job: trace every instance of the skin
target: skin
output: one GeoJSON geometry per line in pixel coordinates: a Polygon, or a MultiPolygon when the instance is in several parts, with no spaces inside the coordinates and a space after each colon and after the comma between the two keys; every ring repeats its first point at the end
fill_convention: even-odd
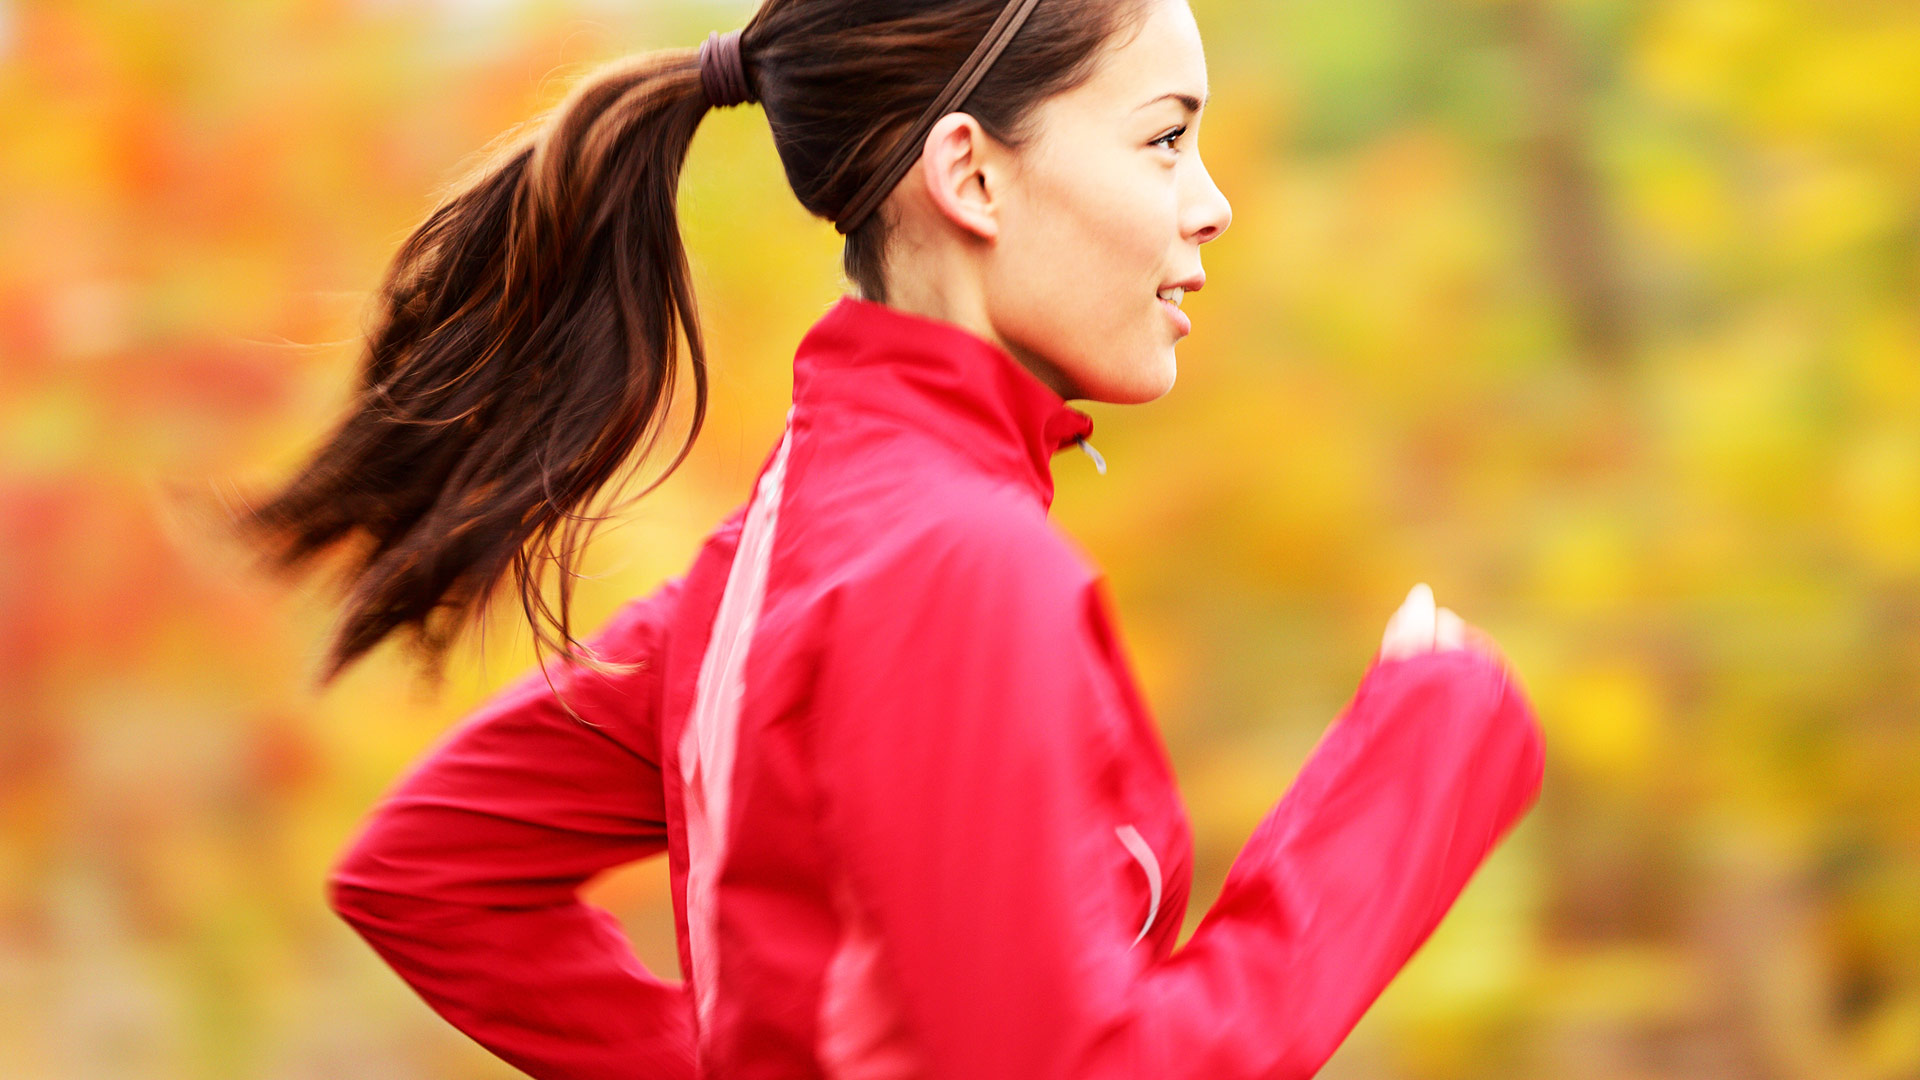
{"type": "Polygon", "coordinates": [[[1505,661],[1504,656],[1492,638],[1447,608],[1437,607],[1431,587],[1422,582],[1414,586],[1401,606],[1390,618],[1382,640],[1380,655],[1383,660],[1399,659],[1425,652],[1458,649],[1474,649],[1505,661]]]}
{"type": "Polygon", "coordinates": [[[1200,246],[1226,231],[1231,207],[1201,162],[1197,137],[1209,85],[1199,32],[1186,0],[1143,0],[1148,11],[1137,31],[1123,29],[1087,81],[1036,106],[1036,136],[1017,153],[994,140],[965,112],[949,113],[932,126],[917,164],[888,198],[888,211],[898,222],[888,256],[889,305],[959,325],[1002,347],[1064,398],[1141,403],[1163,396],[1176,381],[1175,345],[1183,335],[1155,293],[1160,287],[1201,275],[1200,246]],[[1172,94],[1190,97],[1200,108],[1190,110],[1172,94]]]}
{"type": "MultiPolygon", "coordinates": [[[[1128,404],[1155,400],[1170,391],[1178,374],[1174,348],[1184,335],[1156,295],[1161,287],[1202,275],[1200,246],[1220,236],[1231,223],[1231,207],[1202,162],[1198,136],[1209,86],[1201,38],[1187,0],[1144,0],[1147,10],[1137,31],[1122,31],[1086,82],[1037,106],[1035,138],[1018,152],[995,141],[965,112],[948,113],[932,126],[917,164],[889,196],[887,211],[897,221],[886,263],[890,306],[956,324],[1000,346],[1064,398],[1128,404]]],[[[1421,582],[1389,620],[1379,653],[1382,661],[1465,647],[1505,659],[1490,637],[1447,608],[1436,608],[1431,588],[1421,582]]]]}

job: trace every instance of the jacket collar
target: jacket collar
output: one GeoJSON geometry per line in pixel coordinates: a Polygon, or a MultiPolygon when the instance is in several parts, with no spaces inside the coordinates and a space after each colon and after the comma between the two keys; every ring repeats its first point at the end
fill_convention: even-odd
{"type": "Polygon", "coordinates": [[[949,442],[984,470],[1027,486],[1049,508],[1054,494],[1050,457],[1092,434],[1092,417],[1073,406],[999,346],[962,327],[856,297],[842,296],[802,339],[795,355],[793,401],[799,411],[830,410],[841,403],[894,418],[949,442]]]}

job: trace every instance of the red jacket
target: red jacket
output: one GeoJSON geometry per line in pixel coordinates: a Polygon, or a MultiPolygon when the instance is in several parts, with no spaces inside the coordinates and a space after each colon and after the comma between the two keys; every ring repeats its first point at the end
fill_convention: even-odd
{"type": "Polygon", "coordinates": [[[750,498],[713,531],[688,571],[621,609],[590,639],[601,654],[650,666],[623,680],[559,669],[553,678],[588,725],[566,716],[536,669],[490,699],[430,751],[381,802],[328,878],[328,901],[448,1022],[538,1078],[948,1078],[1280,1080],[1314,1075],[1438,922],[1478,866],[1534,801],[1542,778],[1542,733],[1517,680],[1499,660],[1465,649],[1374,662],[1293,783],[1252,834],[1190,941],[1174,950],[1189,895],[1193,840],[1168,757],[1130,669],[1101,572],[1050,520],[1052,456],[1091,431],[1091,421],[997,347],[955,326],[844,297],[806,334],[795,357],[793,408],[750,498]],[[684,983],[658,980],[639,964],[617,922],[577,894],[597,871],[665,851],[669,859],[684,983]]]}

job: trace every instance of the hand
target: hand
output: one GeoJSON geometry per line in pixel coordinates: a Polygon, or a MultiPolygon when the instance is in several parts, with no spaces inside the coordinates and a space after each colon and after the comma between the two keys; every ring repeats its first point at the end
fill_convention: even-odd
{"type": "Polygon", "coordinates": [[[1427,584],[1421,583],[1414,586],[1401,606],[1390,618],[1383,636],[1380,658],[1384,660],[1402,658],[1426,652],[1468,648],[1476,650],[1504,663],[1506,658],[1488,634],[1469,624],[1448,608],[1436,608],[1432,590],[1427,584]]]}

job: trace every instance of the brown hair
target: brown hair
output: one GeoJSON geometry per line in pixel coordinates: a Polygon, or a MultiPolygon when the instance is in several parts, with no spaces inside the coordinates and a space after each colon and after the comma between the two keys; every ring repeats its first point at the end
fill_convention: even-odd
{"type": "MultiPolygon", "coordinates": [[[[353,549],[342,576],[345,606],[318,678],[322,687],[396,628],[409,627],[432,676],[455,636],[482,611],[510,566],[536,639],[576,662],[568,615],[577,548],[605,516],[577,513],[626,464],[638,465],[659,439],[676,380],[678,334],[686,336],[694,383],[692,429],[648,494],[683,462],[703,424],[707,393],[705,349],[676,214],[677,183],[693,135],[708,108],[695,47],[636,54],[591,72],[526,134],[513,138],[461,181],[399,248],[375,297],[379,317],[368,336],[356,397],[337,426],[282,488],[230,512],[232,524],[279,573],[298,572],[341,542],[353,549]],[[541,553],[560,567],[558,612],[540,594],[535,557],[541,553]]],[[[783,168],[803,207],[831,221],[980,41],[1004,6],[1003,0],[768,0],[739,31],[743,69],[767,115],[783,168]]],[[[994,139],[1016,149],[1032,138],[1032,106],[1089,78],[1102,47],[1142,9],[1139,0],[1042,0],[962,105],[994,139]]],[[[872,212],[846,237],[842,269],[863,297],[885,303],[889,217],[872,212]]],[[[626,669],[588,654],[583,662],[601,671],[626,669]]]]}

